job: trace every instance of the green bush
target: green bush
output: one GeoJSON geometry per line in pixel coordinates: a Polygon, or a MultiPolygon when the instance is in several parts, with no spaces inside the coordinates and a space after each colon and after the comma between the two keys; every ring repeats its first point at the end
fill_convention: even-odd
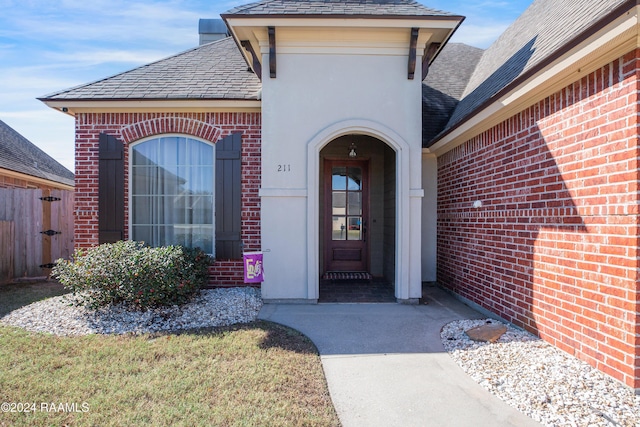
{"type": "Polygon", "coordinates": [[[161,306],[179,305],[188,301],[207,281],[207,268],[210,262],[209,256],[199,249],[192,249],[179,246],[170,246],[154,248],[146,247],[143,242],[121,241],[111,244],[105,244],[89,249],[76,249],[72,260],[58,260],[52,272],[52,276],[57,279],[78,298],[79,304],[94,308],[114,303],[123,302],[139,309],[161,306]]]}

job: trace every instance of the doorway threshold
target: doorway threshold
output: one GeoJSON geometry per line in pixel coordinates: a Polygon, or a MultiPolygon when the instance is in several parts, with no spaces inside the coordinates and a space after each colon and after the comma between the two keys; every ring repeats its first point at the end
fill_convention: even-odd
{"type": "Polygon", "coordinates": [[[396,303],[395,290],[393,286],[387,281],[369,280],[359,280],[355,279],[347,280],[333,280],[321,279],[319,286],[319,296],[318,303],[396,303]]]}

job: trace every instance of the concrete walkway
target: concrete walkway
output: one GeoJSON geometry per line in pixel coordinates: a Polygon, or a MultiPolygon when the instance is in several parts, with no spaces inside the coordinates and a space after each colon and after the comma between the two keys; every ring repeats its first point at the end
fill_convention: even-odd
{"type": "Polygon", "coordinates": [[[448,355],[442,345],[439,334],[442,326],[454,320],[486,317],[437,288],[428,288],[426,298],[429,304],[417,306],[390,304],[332,304],[302,305],[268,304],[263,307],[258,317],[294,328],[309,337],[316,345],[320,353],[331,396],[343,427],[403,426],[475,426],[514,426],[523,427],[540,425],[492,395],[466,375],[448,355]]]}

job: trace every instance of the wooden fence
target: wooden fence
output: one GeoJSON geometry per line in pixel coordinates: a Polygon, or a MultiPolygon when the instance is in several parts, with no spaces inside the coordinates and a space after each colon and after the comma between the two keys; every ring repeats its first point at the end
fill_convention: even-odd
{"type": "Polygon", "coordinates": [[[19,189],[0,189],[0,283],[5,283],[21,277],[36,277],[47,276],[50,272],[50,264],[60,258],[69,258],[73,251],[73,192],[62,190],[19,189]]]}

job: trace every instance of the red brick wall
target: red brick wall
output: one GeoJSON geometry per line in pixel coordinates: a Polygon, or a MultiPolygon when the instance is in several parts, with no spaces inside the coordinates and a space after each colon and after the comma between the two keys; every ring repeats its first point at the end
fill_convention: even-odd
{"type": "Polygon", "coordinates": [[[638,268],[638,84],[640,51],[634,51],[541,101],[438,158],[438,282],[511,322],[539,335],[544,339],[635,388],[640,388],[638,268]],[[482,207],[472,208],[474,201],[482,201],[482,207]]]}
{"type": "MultiPolygon", "coordinates": [[[[261,171],[261,115],[257,113],[87,113],[76,115],[75,238],[75,247],[90,247],[98,244],[98,141],[100,132],[105,132],[116,137],[125,143],[125,188],[128,189],[129,155],[128,145],[142,138],[165,133],[173,133],[191,135],[214,143],[233,132],[242,132],[242,237],[246,250],[259,250],[261,246],[260,223],[260,200],[258,195],[261,171]]],[[[210,268],[210,285],[221,286],[232,286],[243,285],[243,268],[241,260],[217,260],[210,268]]],[[[128,191],[125,191],[125,224],[128,224],[128,191]]]]}

